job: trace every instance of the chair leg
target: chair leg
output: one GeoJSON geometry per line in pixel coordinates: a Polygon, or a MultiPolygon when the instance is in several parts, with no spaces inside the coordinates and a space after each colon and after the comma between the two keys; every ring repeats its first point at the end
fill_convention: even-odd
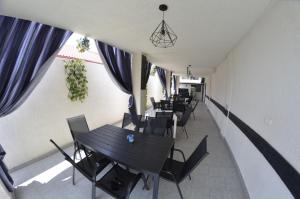
{"type": "MultiPolygon", "coordinates": [[[[75,167],[73,166],[72,180],[73,185],[75,185],[75,167]]],[[[76,149],[74,152],[73,160],[75,163],[76,155],[76,149]]]]}
{"type": "Polygon", "coordinates": [[[181,199],[183,199],[183,196],[180,188],[178,183],[176,183],[177,188],[180,195],[181,199]]]}
{"type": "Polygon", "coordinates": [[[149,176],[151,175],[147,175],[146,179],[145,180],[147,183],[148,188],[149,187],[148,182],[149,176]]]}
{"type": "Polygon", "coordinates": [[[185,126],[183,128],[186,135],[186,138],[188,138],[188,134],[186,129],[185,126]]]}
{"type": "Polygon", "coordinates": [[[83,159],[81,153],[80,149],[79,151],[78,149],[80,160],[82,160],[83,159]]]}
{"type": "Polygon", "coordinates": [[[75,185],[75,167],[73,165],[73,169],[72,180],[73,185],[75,185]]]}
{"type": "Polygon", "coordinates": [[[92,182],[92,199],[95,199],[96,191],[96,187],[95,182],[92,182]]]}
{"type": "Polygon", "coordinates": [[[143,173],[142,176],[143,177],[141,177],[144,183],[143,189],[144,191],[144,189],[149,190],[148,184],[147,180],[148,182],[148,176],[147,179],[143,173]]]}

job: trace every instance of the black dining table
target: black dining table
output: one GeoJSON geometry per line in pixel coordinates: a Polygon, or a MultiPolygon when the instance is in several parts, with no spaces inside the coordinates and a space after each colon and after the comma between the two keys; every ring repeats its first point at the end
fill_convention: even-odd
{"type": "Polygon", "coordinates": [[[131,130],[125,129],[111,125],[105,125],[95,129],[87,133],[80,134],[76,138],[78,142],[84,145],[91,150],[97,153],[100,153],[106,156],[110,159],[124,165],[143,173],[153,176],[154,181],[153,192],[153,199],[158,199],[159,180],[159,176],[160,172],[163,167],[165,161],[170,154],[171,150],[174,145],[174,139],[170,137],[161,137],[153,135],[144,135],[140,133],[137,133],[131,130]],[[127,137],[130,134],[134,134],[134,142],[132,143],[128,142],[127,137]]]}

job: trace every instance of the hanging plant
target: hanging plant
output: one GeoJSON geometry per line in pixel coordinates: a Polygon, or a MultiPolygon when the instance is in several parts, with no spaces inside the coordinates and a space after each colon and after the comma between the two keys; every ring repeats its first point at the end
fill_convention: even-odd
{"type": "MultiPolygon", "coordinates": [[[[84,63],[84,61],[80,59],[72,59],[64,62],[66,63],[65,64],[66,84],[69,91],[68,96],[68,98],[72,101],[79,101],[83,102],[86,97],[87,97],[88,93],[88,88],[87,84],[88,84],[86,73],[87,72],[84,63]]],[[[90,49],[89,39],[85,36],[77,40],[77,45],[76,47],[79,52],[82,53],[90,49]]]]}
{"type": "Polygon", "coordinates": [[[77,39],[77,47],[76,47],[80,53],[82,53],[89,50],[90,46],[89,40],[86,36],[82,38],[81,37],[78,41],[77,39]]]}
{"type": "Polygon", "coordinates": [[[68,90],[69,90],[68,97],[71,101],[79,101],[83,102],[86,97],[87,97],[88,93],[88,88],[87,83],[88,83],[87,79],[85,66],[82,60],[80,59],[70,59],[72,60],[65,61],[65,65],[66,82],[68,90]]]}

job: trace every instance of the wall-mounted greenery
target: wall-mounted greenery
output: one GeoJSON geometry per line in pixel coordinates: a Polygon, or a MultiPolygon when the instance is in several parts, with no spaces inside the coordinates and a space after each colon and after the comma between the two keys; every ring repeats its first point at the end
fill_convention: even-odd
{"type": "MultiPolygon", "coordinates": [[[[88,93],[88,82],[87,78],[86,73],[87,72],[84,64],[84,61],[80,59],[72,59],[65,61],[64,67],[65,65],[66,82],[68,90],[69,90],[68,97],[71,101],[79,101],[83,102],[86,97],[87,97],[88,93]]],[[[89,40],[87,37],[83,37],[77,41],[78,43],[76,48],[77,48],[80,53],[82,53],[88,50],[89,50],[89,40]]]]}
{"type": "Polygon", "coordinates": [[[86,75],[86,70],[82,60],[78,59],[74,59],[66,61],[65,62],[65,66],[66,80],[67,86],[69,91],[68,96],[71,101],[79,101],[83,102],[86,97],[87,97],[88,93],[88,88],[87,83],[88,83],[86,75]]]}

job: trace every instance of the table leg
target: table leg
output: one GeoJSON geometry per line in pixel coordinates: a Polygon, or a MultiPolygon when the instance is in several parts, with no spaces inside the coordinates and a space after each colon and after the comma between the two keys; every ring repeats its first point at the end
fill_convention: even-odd
{"type": "Polygon", "coordinates": [[[151,198],[156,199],[158,199],[159,183],[159,174],[157,174],[153,176],[154,180],[153,178],[154,181],[153,190],[153,197],[151,198]]]}
{"type": "Polygon", "coordinates": [[[174,120],[173,129],[173,139],[176,139],[176,135],[177,123],[177,119],[178,119],[175,113],[173,115],[173,122],[174,120]]]}
{"type": "Polygon", "coordinates": [[[170,159],[173,159],[174,151],[174,143],[171,149],[170,155],[170,159]]]}

